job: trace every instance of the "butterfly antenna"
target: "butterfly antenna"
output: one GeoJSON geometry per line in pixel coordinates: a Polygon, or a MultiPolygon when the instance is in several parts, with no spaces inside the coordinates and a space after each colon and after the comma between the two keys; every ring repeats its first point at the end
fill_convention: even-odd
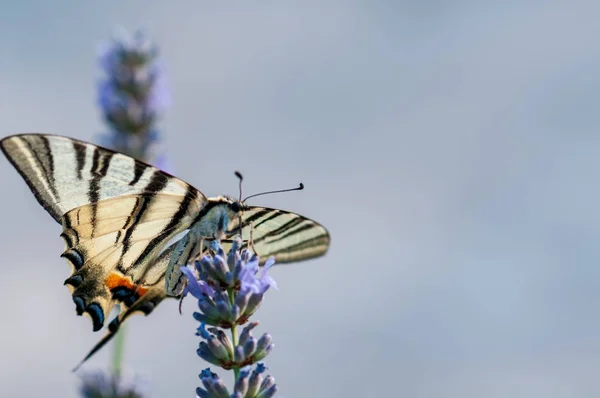
{"type": "Polygon", "coordinates": [[[241,203],[242,199],[242,186],[243,176],[239,171],[235,171],[234,173],[239,180],[239,200],[241,203]]]}
{"type": "MultiPolygon", "coordinates": [[[[235,171],[234,173],[239,180],[239,202],[242,203],[242,186],[243,176],[239,171],[235,171]]],[[[239,233],[241,239],[242,237],[242,218],[240,213],[239,218],[239,233]]]]}
{"type": "Polygon", "coordinates": [[[304,187],[303,183],[299,183],[299,186],[294,188],[280,190],[268,191],[255,194],[249,196],[245,198],[242,202],[244,202],[249,199],[255,197],[270,194],[286,192],[302,190],[304,189],[304,187]]]}

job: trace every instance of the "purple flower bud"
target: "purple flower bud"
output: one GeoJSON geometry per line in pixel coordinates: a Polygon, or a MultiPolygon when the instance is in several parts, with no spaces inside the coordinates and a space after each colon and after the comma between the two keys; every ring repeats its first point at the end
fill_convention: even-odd
{"type": "Polygon", "coordinates": [[[272,342],[272,337],[268,333],[264,333],[259,339],[257,343],[256,350],[258,352],[265,350],[272,342]]]}
{"type": "Polygon", "coordinates": [[[201,388],[202,387],[197,387],[196,390],[196,394],[198,398],[213,398],[211,394],[207,391],[201,388]]]}
{"type": "Polygon", "coordinates": [[[221,362],[225,362],[231,359],[227,350],[222,344],[215,336],[211,336],[207,341],[208,348],[209,348],[216,358],[218,358],[221,362]]]}
{"type": "Polygon", "coordinates": [[[205,282],[206,281],[196,279],[196,275],[194,273],[194,269],[190,266],[183,266],[179,268],[186,277],[187,277],[188,281],[188,290],[195,298],[201,299],[205,295],[212,297],[215,293],[214,289],[205,282]]]}
{"type": "Polygon", "coordinates": [[[254,361],[259,361],[263,359],[271,352],[274,347],[274,343],[269,343],[265,348],[259,351],[257,350],[254,355],[253,358],[254,361]]]}
{"type": "Polygon", "coordinates": [[[246,394],[248,390],[250,374],[251,373],[247,370],[240,370],[240,372],[238,378],[235,383],[234,392],[240,394],[243,398],[246,394]]]}
{"type": "Polygon", "coordinates": [[[253,371],[251,374],[249,381],[248,386],[247,396],[253,397],[259,392],[261,383],[263,378],[259,372],[253,371]]]}
{"type": "Polygon", "coordinates": [[[215,270],[215,274],[214,276],[217,280],[224,281],[226,280],[226,275],[229,271],[225,262],[224,258],[222,256],[216,255],[218,256],[213,257],[213,269],[215,270]]]}
{"type": "Polygon", "coordinates": [[[205,323],[201,323],[200,327],[198,328],[199,334],[202,338],[207,339],[211,338],[211,334],[206,330],[206,325],[205,323]]]}
{"type": "Polygon", "coordinates": [[[210,369],[205,369],[199,376],[205,389],[210,393],[212,398],[228,398],[229,396],[227,389],[217,374],[211,372],[210,369]]]}
{"type": "Polygon", "coordinates": [[[206,361],[212,364],[216,365],[220,365],[222,361],[212,352],[210,348],[206,342],[203,341],[199,343],[199,347],[197,350],[197,355],[206,361]]]}
{"type": "Polygon", "coordinates": [[[233,345],[231,341],[225,333],[221,330],[214,328],[214,332],[221,343],[227,350],[228,354],[228,358],[233,358],[234,353],[234,349],[233,345]]]}
{"type": "Polygon", "coordinates": [[[239,364],[243,362],[245,358],[244,355],[243,347],[239,345],[235,347],[234,352],[234,361],[239,364]]]}
{"type": "MultiPolygon", "coordinates": [[[[212,325],[212,319],[201,313],[195,312],[194,311],[193,316],[198,322],[205,323],[211,325],[212,325]]],[[[199,335],[199,330],[197,334],[199,335]]],[[[198,330],[200,329],[199,327],[198,330]]]]}
{"type": "Polygon", "coordinates": [[[263,296],[264,295],[255,293],[251,293],[251,294],[248,300],[248,303],[245,310],[243,314],[243,317],[247,319],[248,318],[258,309],[262,301],[263,296]]]}
{"type": "Polygon", "coordinates": [[[277,393],[278,389],[276,385],[275,384],[264,390],[262,392],[257,395],[256,394],[256,398],[270,398],[274,396],[277,393]]]}
{"type": "Polygon", "coordinates": [[[266,390],[272,388],[274,385],[275,387],[275,381],[272,375],[266,375],[261,385],[261,390],[266,390]]]}
{"type": "Polygon", "coordinates": [[[201,302],[199,302],[199,306],[202,313],[195,312],[193,316],[198,321],[203,322],[209,325],[214,326],[218,325],[220,318],[219,314],[214,307],[210,307],[205,300],[201,302]]]}
{"type": "Polygon", "coordinates": [[[251,336],[250,335],[243,345],[244,356],[245,358],[249,358],[253,355],[256,348],[256,340],[251,336]]]}
{"type": "Polygon", "coordinates": [[[244,314],[247,308],[248,303],[250,298],[252,294],[250,291],[244,292],[240,291],[236,296],[235,301],[235,305],[238,309],[240,314],[244,314]]]}
{"type": "Polygon", "coordinates": [[[231,249],[229,252],[227,256],[227,264],[229,268],[229,270],[233,272],[234,269],[236,264],[240,261],[241,261],[241,257],[239,253],[239,249],[241,245],[241,240],[238,236],[233,240],[231,249]]]}
{"type": "Polygon", "coordinates": [[[258,326],[259,322],[255,321],[254,322],[250,322],[247,326],[245,326],[240,335],[239,342],[240,345],[244,345],[246,341],[251,335],[252,330],[258,326]]]}
{"type": "Polygon", "coordinates": [[[219,314],[220,318],[224,320],[231,321],[235,320],[236,319],[231,319],[231,307],[228,301],[226,300],[220,299],[216,301],[216,308],[219,314]]]}
{"type": "Polygon", "coordinates": [[[215,304],[211,303],[209,300],[201,299],[198,302],[198,306],[201,311],[207,316],[213,318],[219,315],[217,310],[216,312],[215,304]]]}

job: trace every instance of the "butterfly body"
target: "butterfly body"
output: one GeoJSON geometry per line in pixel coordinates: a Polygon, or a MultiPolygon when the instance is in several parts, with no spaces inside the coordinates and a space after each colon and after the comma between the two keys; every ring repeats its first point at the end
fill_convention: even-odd
{"type": "Polygon", "coordinates": [[[154,167],[119,153],[68,137],[40,134],[23,134],[4,138],[0,143],[2,151],[24,179],[38,201],[63,228],[61,236],[66,244],[62,256],[71,265],[71,274],[65,281],[71,292],[78,315],[87,314],[92,320],[94,331],[101,329],[114,304],[120,304],[121,312],[109,325],[108,332],[84,360],[88,358],[110,340],[123,321],[137,311],[148,315],[166,296],[178,297],[184,288],[180,267],[193,261],[204,249],[208,240],[219,239],[227,250],[234,236],[240,234],[246,245],[252,234],[253,247],[263,259],[273,255],[278,263],[294,262],[321,256],[327,251],[330,239],[327,230],[318,223],[297,214],[277,209],[251,206],[224,196],[209,198],[189,184],[154,167]]]}

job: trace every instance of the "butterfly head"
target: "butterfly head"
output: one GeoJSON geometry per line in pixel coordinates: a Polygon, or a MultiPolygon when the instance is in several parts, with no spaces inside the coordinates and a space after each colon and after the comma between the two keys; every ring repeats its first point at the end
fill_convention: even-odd
{"type": "Polygon", "coordinates": [[[241,201],[237,200],[232,200],[230,204],[229,205],[231,211],[237,215],[241,215],[242,212],[248,209],[248,205],[247,205],[241,201]]]}
{"type": "Polygon", "coordinates": [[[233,198],[229,196],[220,196],[210,200],[217,202],[225,207],[229,217],[235,216],[239,216],[250,207],[244,203],[245,202],[233,198]]]}

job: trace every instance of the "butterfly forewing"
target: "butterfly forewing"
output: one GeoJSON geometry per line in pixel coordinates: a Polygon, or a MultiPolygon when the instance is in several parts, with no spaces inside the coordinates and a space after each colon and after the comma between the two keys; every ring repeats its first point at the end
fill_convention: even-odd
{"type": "Polygon", "coordinates": [[[190,185],[151,166],[127,156],[87,143],[65,137],[39,134],[23,134],[4,138],[0,143],[2,150],[27,183],[42,206],[60,223],[63,214],[72,209],[87,204],[114,197],[131,194],[154,194],[160,192],[185,196],[190,189],[190,185]]]}
{"type": "MultiPolygon", "coordinates": [[[[277,263],[284,263],[301,261],[324,255],[328,249],[330,241],[329,233],[323,226],[312,220],[298,214],[282,210],[269,208],[252,206],[243,212],[241,218],[241,230],[244,247],[248,247],[248,242],[252,242],[253,248],[260,257],[263,264],[269,256],[274,256],[277,263]]],[[[236,217],[230,221],[226,236],[229,240],[240,233],[240,218],[236,217]]],[[[231,243],[223,242],[225,252],[229,249],[231,243]]]]}

